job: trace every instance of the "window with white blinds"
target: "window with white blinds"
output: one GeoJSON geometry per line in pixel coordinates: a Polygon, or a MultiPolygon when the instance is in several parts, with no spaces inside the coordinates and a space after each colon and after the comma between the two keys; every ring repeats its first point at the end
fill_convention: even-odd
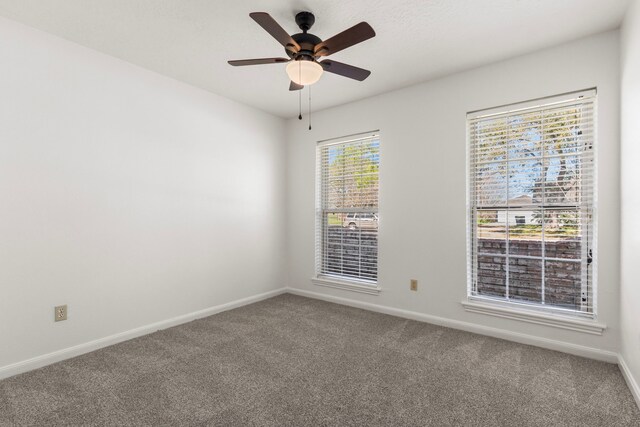
{"type": "Polygon", "coordinates": [[[378,192],[380,151],[380,139],[376,133],[317,143],[317,208],[316,231],[316,273],[319,278],[332,278],[357,282],[362,285],[375,285],[377,281],[378,237],[378,192]]]}
{"type": "Polygon", "coordinates": [[[469,280],[468,291],[470,299],[488,299],[595,318],[596,306],[593,275],[594,235],[593,228],[594,206],[594,155],[596,98],[595,89],[502,108],[467,114],[469,149],[469,280]]]}

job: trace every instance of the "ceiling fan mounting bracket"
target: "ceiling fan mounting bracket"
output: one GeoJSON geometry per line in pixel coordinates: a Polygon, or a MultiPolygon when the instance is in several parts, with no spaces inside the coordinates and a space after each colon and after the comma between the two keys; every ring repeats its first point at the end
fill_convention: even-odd
{"type": "Polygon", "coordinates": [[[312,27],[315,22],[315,16],[310,12],[304,11],[298,13],[295,17],[295,21],[301,30],[305,33],[312,27]]]}

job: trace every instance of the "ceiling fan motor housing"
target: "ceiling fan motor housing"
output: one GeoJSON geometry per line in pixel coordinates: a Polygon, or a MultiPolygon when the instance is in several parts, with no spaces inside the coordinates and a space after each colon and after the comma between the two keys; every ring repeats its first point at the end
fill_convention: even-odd
{"type": "Polygon", "coordinates": [[[299,59],[307,59],[312,60],[315,58],[314,49],[316,45],[322,42],[320,38],[310,33],[299,33],[291,36],[296,42],[300,46],[300,50],[296,53],[292,52],[289,50],[285,49],[286,53],[290,58],[299,59]]]}

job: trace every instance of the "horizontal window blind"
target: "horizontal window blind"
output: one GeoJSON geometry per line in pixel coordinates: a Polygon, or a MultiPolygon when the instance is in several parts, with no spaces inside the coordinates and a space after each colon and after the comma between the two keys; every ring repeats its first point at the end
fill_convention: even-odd
{"type": "Polygon", "coordinates": [[[532,104],[509,106],[484,114],[477,112],[468,116],[469,170],[469,295],[593,317],[596,311],[593,278],[593,228],[595,179],[594,156],[596,91],[586,91],[532,104]]]}
{"type": "Polygon", "coordinates": [[[347,139],[319,143],[317,149],[317,208],[316,231],[316,272],[319,277],[323,276],[356,281],[366,284],[375,284],[377,280],[378,240],[378,189],[380,154],[380,139],[376,133],[347,139]]]}

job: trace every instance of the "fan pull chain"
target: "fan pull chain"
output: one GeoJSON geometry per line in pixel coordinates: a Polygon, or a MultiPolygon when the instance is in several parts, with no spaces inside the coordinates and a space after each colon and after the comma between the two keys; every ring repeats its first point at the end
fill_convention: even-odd
{"type": "MultiPolygon", "coordinates": [[[[302,120],[302,116],[301,111],[302,113],[301,101],[302,91],[301,89],[297,92],[299,92],[299,120],[302,120]]],[[[301,66],[299,63],[299,81],[301,81],[301,66]]]]}
{"type": "Polygon", "coordinates": [[[308,88],[308,93],[309,99],[308,97],[309,109],[309,128],[307,129],[311,130],[312,129],[311,122],[311,85],[309,85],[308,88]]]}

